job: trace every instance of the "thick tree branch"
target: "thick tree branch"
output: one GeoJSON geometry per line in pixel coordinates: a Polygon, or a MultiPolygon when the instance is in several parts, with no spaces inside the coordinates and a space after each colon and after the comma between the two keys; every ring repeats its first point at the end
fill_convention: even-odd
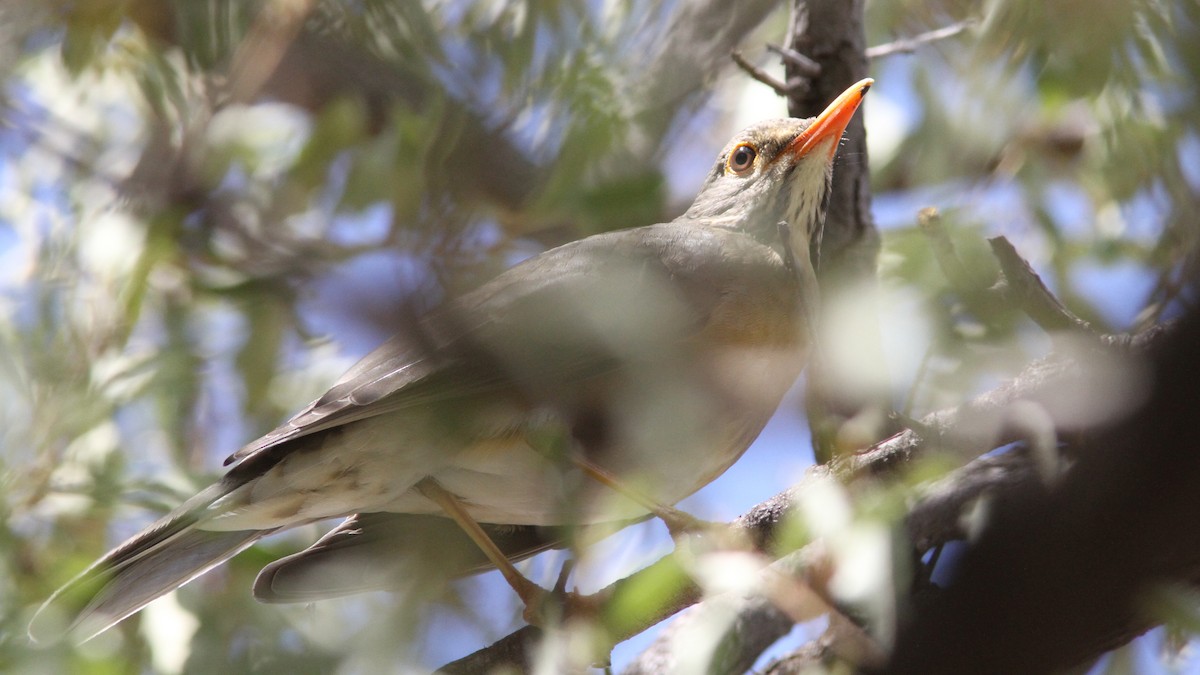
{"type": "MultiPolygon", "coordinates": [[[[855,327],[856,359],[872,372],[886,372],[873,293],[880,240],[870,210],[870,187],[863,111],[850,120],[835,164],[827,218],[822,236],[813,254],[820,282],[822,327],[830,325],[825,319],[836,314],[853,317],[855,327]]],[[[805,59],[785,59],[785,80],[789,86],[789,113],[796,117],[812,117],[847,87],[868,76],[862,0],[793,0],[785,53],[801,54],[805,59]]],[[[891,408],[890,394],[879,378],[868,382],[845,371],[835,371],[835,361],[818,356],[809,365],[806,405],[816,459],[822,463],[839,453],[864,447],[886,433],[884,411],[891,408]]],[[[821,334],[822,340],[832,344],[848,337],[821,334]]]]}
{"type": "MultiPolygon", "coordinates": [[[[1084,436],[1076,465],[1051,487],[1030,482],[992,501],[988,525],[963,557],[954,583],[943,593],[913,607],[912,619],[901,632],[893,660],[883,673],[1042,673],[1071,667],[1130,640],[1156,622],[1144,604],[1151,590],[1164,583],[1195,583],[1200,577],[1200,539],[1190,535],[1200,506],[1200,454],[1192,427],[1200,391],[1200,314],[1193,314],[1153,351],[1150,378],[1143,402],[1119,423],[1084,436]]],[[[1119,396],[1118,390],[1098,394],[1119,396]]]]}
{"type": "MultiPolygon", "coordinates": [[[[792,4],[792,13],[786,50],[804,56],[803,67],[795,59],[785,59],[785,80],[790,84],[794,79],[803,82],[808,86],[794,88],[789,99],[789,113],[795,117],[813,117],[846,88],[869,75],[863,24],[863,0],[795,0],[792,4]],[[819,70],[819,77],[811,76],[814,64],[819,70]]],[[[856,278],[863,275],[873,280],[879,245],[878,235],[870,211],[870,193],[863,113],[853,118],[848,126],[835,164],[833,188],[819,258],[822,281],[832,272],[844,273],[856,278]]]]}

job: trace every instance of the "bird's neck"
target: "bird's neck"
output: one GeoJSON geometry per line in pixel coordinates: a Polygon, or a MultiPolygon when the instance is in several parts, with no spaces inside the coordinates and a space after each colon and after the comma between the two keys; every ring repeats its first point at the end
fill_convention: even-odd
{"type": "Polygon", "coordinates": [[[768,214],[757,212],[754,208],[755,204],[739,203],[734,199],[728,200],[709,200],[702,205],[698,199],[684,214],[676,218],[676,222],[699,223],[709,226],[743,233],[765,242],[772,243],[777,240],[776,234],[778,218],[773,218],[768,214]]]}

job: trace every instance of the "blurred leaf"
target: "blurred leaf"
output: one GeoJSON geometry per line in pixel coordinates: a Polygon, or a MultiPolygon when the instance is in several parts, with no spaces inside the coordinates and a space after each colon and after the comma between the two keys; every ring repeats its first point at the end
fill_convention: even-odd
{"type": "Polygon", "coordinates": [[[329,168],[335,158],[343,151],[362,140],[366,136],[367,116],[363,103],[357,99],[344,97],[336,100],[324,109],[317,117],[311,134],[297,161],[292,168],[290,179],[309,190],[318,186],[326,179],[329,168]]]}
{"type": "Polygon", "coordinates": [[[167,336],[166,343],[155,358],[154,398],[161,425],[168,431],[168,439],[175,454],[175,465],[185,468],[196,468],[196,456],[192,453],[204,449],[192,446],[197,439],[193,433],[193,416],[201,385],[201,359],[195,348],[189,324],[190,317],[186,306],[178,302],[168,302],[164,309],[163,319],[167,336]]]}
{"type": "Polygon", "coordinates": [[[594,186],[581,194],[577,211],[588,226],[587,232],[599,232],[655,223],[659,220],[663,207],[665,186],[662,175],[657,172],[636,173],[594,186]]]}
{"type": "MultiPolygon", "coordinates": [[[[413,185],[416,171],[400,169],[396,165],[409,162],[413,158],[400,158],[397,149],[399,141],[393,134],[386,134],[377,138],[369,145],[358,149],[352,156],[349,170],[339,204],[340,208],[350,211],[362,210],[380,201],[386,200],[396,192],[419,203],[419,183],[414,195],[413,185]],[[406,180],[398,178],[399,171],[404,171],[406,180]]],[[[405,199],[397,196],[393,199],[405,199]]]]}
{"type": "Polygon", "coordinates": [[[61,52],[64,63],[71,74],[76,76],[93,65],[102,52],[108,48],[110,41],[123,18],[124,1],[120,0],[91,0],[76,3],[67,14],[61,52]]]}
{"type": "Polygon", "coordinates": [[[271,424],[280,415],[271,404],[270,388],[282,357],[281,353],[285,338],[290,332],[294,324],[292,299],[290,294],[271,284],[252,284],[240,289],[236,295],[247,322],[246,338],[236,356],[236,366],[244,387],[247,412],[271,424]]]}
{"type": "Polygon", "coordinates": [[[177,252],[175,237],[178,230],[178,223],[173,213],[163,213],[149,222],[144,246],[139,253],[136,264],[124,293],[124,334],[121,340],[127,339],[129,333],[140,319],[144,301],[147,294],[150,277],[157,265],[172,258],[177,252]]]}
{"type": "Polygon", "coordinates": [[[631,628],[637,626],[678,595],[690,582],[690,578],[672,555],[644,569],[619,587],[614,597],[605,606],[605,622],[615,634],[624,634],[631,628]]]}
{"type": "Polygon", "coordinates": [[[1200,634],[1200,594],[1195,589],[1174,584],[1165,584],[1150,590],[1146,593],[1143,603],[1143,610],[1150,613],[1156,621],[1164,621],[1175,630],[1182,631],[1194,636],[1200,634]]]}

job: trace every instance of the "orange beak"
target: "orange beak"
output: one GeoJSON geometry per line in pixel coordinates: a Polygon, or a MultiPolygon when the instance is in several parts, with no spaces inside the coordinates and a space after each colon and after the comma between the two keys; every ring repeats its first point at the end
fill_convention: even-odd
{"type": "Polygon", "coordinates": [[[836,152],[838,143],[846,127],[874,82],[874,79],[866,78],[849,87],[822,112],[809,127],[793,140],[781,155],[787,153],[797,159],[807,154],[824,140],[832,138],[834,142],[830,146],[828,151],[830,160],[836,152]]]}

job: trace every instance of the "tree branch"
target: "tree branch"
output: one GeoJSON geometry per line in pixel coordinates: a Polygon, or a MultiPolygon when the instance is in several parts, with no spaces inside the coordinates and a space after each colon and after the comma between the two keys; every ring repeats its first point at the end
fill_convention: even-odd
{"type": "Polygon", "coordinates": [[[787,96],[791,90],[788,85],[778,80],[745,58],[739,50],[735,50],[731,53],[731,57],[736,64],[753,79],[767,86],[781,96],[787,96]]]}
{"type": "Polygon", "coordinates": [[[1020,255],[1007,239],[1003,236],[988,239],[994,254],[999,261],[1006,281],[1008,294],[1025,313],[1047,332],[1069,330],[1092,337],[1096,335],[1090,324],[1072,313],[1052,294],[1029,264],[1020,255]]]}
{"type": "Polygon", "coordinates": [[[808,57],[788,47],[779,45],[767,44],[766,49],[779,55],[784,63],[796,69],[797,73],[803,77],[809,79],[813,79],[819,76],[821,72],[821,68],[820,64],[808,57]]]}
{"type": "MultiPolygon", "coordinates": [[[[1044,673],[1076,666],[1137,636],[1158,621],[1148,603],[1148,592],[1165,584],[1194,584],[1200,580],[1200,540],[1191,535],[1200,504],[1200,456],[1192,429],[1200,393],[1200,314],[1194,313],[1151,351],[1150,379],[1141,404],[1121,422],[1082,436],[1075,466],[1051,487],[1031,481],[991,501],[989,523],[961,560],[953,583],[943,592],[913,606],[911,618],[901,630],[893,658],[882,673],[1044,673]]],[[[1124,392],[1080,389],[1098,397],[1117,396],[1124,392]]]]}
{"type": "MultiPolygon", "coordinates": [[[[853,489],[857,483],[869,484],[899,474],[916,460],[934,451],[948,453],[965,461],[1022,438],[1023,428],[1010,423],[1013,404],[1031,401],[1050,402],[1062,398],[1062,392],[1092,388],[1087,364],[1063,356],[1052,356],[1031,363],[1018,376],[960,406],[932,413],[920,419],[920,431],[906,430],[880,442],[863,452],[839,457],[827,465],[813,466],[801,483],[757,505],[730,525],[762,553],[775,549],[777,529],[801,493],[817,482],[837,481],[853,489]]],[[[977,459],[928,488],[906,517],[909,535],[921,550],[962,537],[961,515],[965,507],[982,495],[1017,489],[1039,481],[1030,459],[1021,453],[1011,452],[999,456],[977,459]]],[[[761,630],[765,633],[730,638],[731,645],[742,645],[741,651],[723,656],[735,664],[754,659],[782,627],[778,605],[758,599],[740,612],[734,626],[747,633],[761,630]]],[[[498,642],[442,668],[445,673],[482,673],[499,663],[528,664],[538,633],[525,627],[498,642]]],[[[615,644],[701,600],[703,591],[690,581],[670,602],[632,625],[623,634],[610,636],[615,644]]],[[[665,645],[657,643],[647,655],[630,666],[648,673],[663,662],[665,645]]],[[[597,594],[607,598],[623,586],[658,571],[647,568],[606,587],[597,594]]],[[[806,561],[805,565],[794,565],[792,571],[802,573],[820,559],[813,550],[803,549],[792,561],[806,561]]],[[[1135,347],[1138,352],[1155,341],[1161,332],[1139,341],[1135,347]]],[[[668,555],[650,567],[673,565],[668,555]]],[[[811,584],[818,593],[823,585],[815,576],[811,584]]]]}
{"type": "Polygon", "coordinates": [[[914,53],[920,46],[952,37],[964,31],[976,23],[975,19],[968,19],[937,29],[918,34],[910,38],[901,39],[866,49],[866,55],[868,59],[875,59],[898,53],[914,53]]]}
{"type": "MultiPolygon", "coordinates": [[[[880,241],[870,210],[871,195],[862,111],[849,121],[835,165],[826,224],[813,253],[820,284],[820,324],[835,313],[855,323],[856,360],[872,372],[886,372],[873,293],[880,241]]],[[[862,0],[793,0],[785,49],[803,56],[805,60],[785,59],[785,80],[790,86],[789,114],[801,118],[814,116],[847,87],[868,76],[862,0]]],[[[816,458],[820,463],[841,452],[862,448],[887,433],[885,411],[891,408],[890,392],[880,378],[869,381],[835,369],[834,361],[816,356],[808,366],[807,414],[816,458]]],[[[832,342],[843,338],[821,334],[822,341],[832,342]]]]}
{"type": "Polygon", "coordinates": [[[927,207],[918,211],[918,225],[921,232],[926,236],[939,267],[952,286],[962,294],[972,294],[983,290],[972,278],[961,260],[951,239],[943,224],[940,212],[935,207],[927,207]]]}
{"type": "MultiPolygon", "coordinates": [[[[811,480],[832,475],[852,487],[859,482],[867,484],[896,475],[915,460],[934,451],[952,449],[956,456],[974,455],[1020,439],[1021,429],[1008,423],[1012,407],[1024,401],[1046,401],[1061,398],[1064,391],[1093,390],[1087,362],[1052,357],[1035,362],[1014,379],[960,407],[928,415],[920,423],[920,431],[904,431],[861,454],[843,457],[824,467],[815,467],[803,483],[746,514],[745,521],[764,516],[769,521],[778,519],[811,480]]],[[[983,497],[991,503],[1010,500],[1028,491],[1046,491],[1046,484],[1032,452],[1019,449],[996,455],[980,456],[921,490],[920,495],[905,517],[905,528],[918,553],[945,543],[969,537],[963,516],[983,497]]],[[[781,636],[788,631],[771,623],[780,611],[770,603],[748,602],[741,610],[734,625],[738,633],[763,630],[765,635],[741,635],[727,642],[746,646],[736,661],[733,655],[723,655],[728,663],[752,663],[762,651],[757,647],[770,636],[781,636]]],[[[801,649],[794,664],[789,657],[769,666],[768,672],[799,672],[791,667],[838,657],[837,640],[827,635],[801,649]]],[[[1139,615],[1099,641],[1080,660],[1096,656],[1139,635],[1149,624],[1139,615]]],[[[676,630],[672,626],[636,661],[632,672],[654,672],[653,665],[668,663],[676,630]]],[[[1135,341],[1133,354],[1140,355],[1163,336],[1161,330],[1135,341]]],[[[941,641],[935,640],[925,645],[930,650],[940,649],[941,641]]],[[[854,658],[851,662],[863,666],[863,661],[854,658]]]]}

